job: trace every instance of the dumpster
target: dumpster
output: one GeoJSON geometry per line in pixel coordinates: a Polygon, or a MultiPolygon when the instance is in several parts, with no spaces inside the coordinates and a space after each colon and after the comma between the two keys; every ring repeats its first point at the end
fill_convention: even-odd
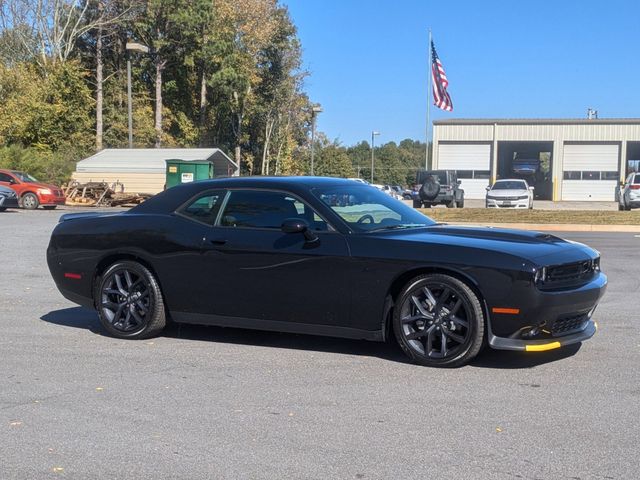
{"type": "Polygon", "coordinates": [[[189,183],[195,181],[213,178],[214,174],[214,168],[213,161],[205,160],[196,160],[190,161],[178,159],[170,159],[166,161],[166,189],[184,183],[189,183]]]}

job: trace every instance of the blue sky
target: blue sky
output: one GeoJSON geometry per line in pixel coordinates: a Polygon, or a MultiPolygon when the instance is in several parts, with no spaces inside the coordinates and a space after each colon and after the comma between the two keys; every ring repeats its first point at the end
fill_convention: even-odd
{"type": "Polygon", "coordinates": [[[483,117],[544,117],[585,118],[587,106],[597,109],[600,117],[640,117],[640,0],[542,0],[538,1],[504,0],[451,0],[447,1],[415,0],[281,0],[289,9],[302,43],[304,64],[311,74],[307,82],[307,90],[312,100],[321,104],[324,110],[318,118],[318,129],[348,145],[370,138],[372,129],[382,132],[376,143],[412,138],[425,140],[428,27],[432,29],[437,50],[450,82],[449,90],[454,104],[454,112],[448,113],[432,108],[432,119],[483,117]]]}

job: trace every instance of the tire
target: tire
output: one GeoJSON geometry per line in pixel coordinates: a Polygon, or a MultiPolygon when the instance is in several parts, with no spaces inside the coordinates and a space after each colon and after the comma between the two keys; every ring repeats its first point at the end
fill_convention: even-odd
{"type": "Polygon", "coordinates": [[[529,210],[532,210],[533,208],[533,201],[531,201],[529,205],[529,210]]]}
{"type": "Polygon", "coordinates": [[[0,212],[3,212],[7,210],[7,207],[0,207],[0,212]]]}
{"type": "Polygon", "coordinates": [[[618,211],[624,211],[625,209],[623,205],[619,203],[618,204],[618,211]]]}
{"type": "Polygon", "coordinates": [[[43,206],[42,208],[46,210],[55,210],[57,206],[55,205],[50,206],[52,205],[48,206],[43,206]]]}
{"type": "Polygon", "coordinates": [[[422,202],[419,200],[415,200],[414,198],[413,203],[413,208],[422,208],[422,202]]]}
{"type": "Polygon", "coordinates": [[[464,208],[464,197],[461,197],[459,201],[458,202],[458,208],[464,208]]]}
{"type": "Polygon", "coordinates": [[[29,192],[24,194],[21,198],[21,204],[22,208],[29,210],[34,210],[38,208],[39,202],[38,197],[33,193],[29,192]]]}
{"type": "Polygon", "coordinates": [[[453,197],[451,201],[447,203],[446,202],[446,207],[449,208],[457,208],[457,203],[455,197],[453,197]]]}
{"type": "Polygon", "coordinates": [[[422,200],[433,200],[437,197],[439,193],[441,188],[440,183],[435,181],[429,180],[424,182],[421,188],[419,193],[422,200]]]}
{"type": "Polygon", "coordinates": [[[443,274],[427,274],[415,278],[408,283],[399,294],[393,314],[393,327],[396,338],[404,353],[414,362],[424,366],[437,367],[458,367],[466,364],[478,354],[483,344],[485,324],[483,310],[479,299],[469,286],[457,278],[443,274]]]}
{"type": "Polygon", "coordinates": [[[145,266],[133,261],[121,261],[110,266],[101,276],[96,278],[94,299],[101,323],[108,333],[117,338],[134,339],[143,339],[158,336],[166,326],[167,319],[162,292],[156,278],[145,266]]]}

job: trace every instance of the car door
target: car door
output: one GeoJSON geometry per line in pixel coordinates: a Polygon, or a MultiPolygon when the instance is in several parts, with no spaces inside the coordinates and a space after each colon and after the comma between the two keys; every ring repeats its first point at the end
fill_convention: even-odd
{"type": "Polygon", "coordinates": [[[304,202],[288,192],[268,190],[239,189],[230,191],[216,225],[209,230],[203,244],[202,263],[198,273],[198,282],[207,289],[207,312],[214,315],[266,321],[291,322],[314,325],[347,325],[349,320],[351,288],[347,276],[349,257],[348,245],[342,234],[336,231],[304,202]],[[284,233],[280,227],[286,218],[300,218],[306,221],[318,240],[309,242],[302,233],[284,233]]]}

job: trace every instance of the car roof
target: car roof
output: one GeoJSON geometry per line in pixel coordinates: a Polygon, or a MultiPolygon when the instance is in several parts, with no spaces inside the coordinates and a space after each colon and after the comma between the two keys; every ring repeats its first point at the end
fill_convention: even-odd
{"type": "Polygon", "coordinates": [[[294,186],[309,188],[334,186],[345,185],[352,185],[357,182],[351,179],[331,177],[305,176],[246,176],[242,177],[225,177],[200,181],[199,184],[208,184],[214,187],[236,188],[241,187],[258,187],[281,188],[290,188],[294,186]]]}

